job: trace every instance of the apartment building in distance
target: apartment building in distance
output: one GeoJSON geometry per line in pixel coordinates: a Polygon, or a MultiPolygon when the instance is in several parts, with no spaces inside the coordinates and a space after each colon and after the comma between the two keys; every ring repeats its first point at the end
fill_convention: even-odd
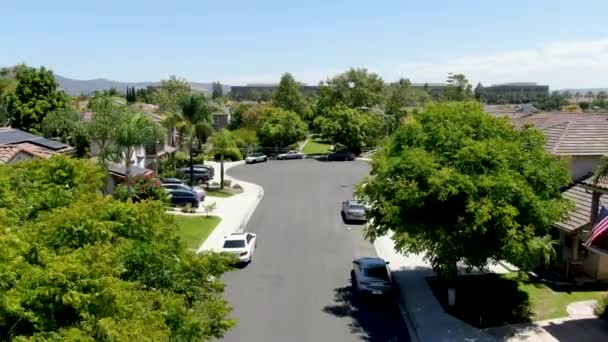
{"type": "Polygon", "coordinates": [[[526,103],[533,102],[549,95],[549,85],[542,85],[532,82],[516,82],[514,83],[507,83],[494,85],[487,87],[483,87],[482,93],[484,101],[491,104],[522,103],[526,103]]]}

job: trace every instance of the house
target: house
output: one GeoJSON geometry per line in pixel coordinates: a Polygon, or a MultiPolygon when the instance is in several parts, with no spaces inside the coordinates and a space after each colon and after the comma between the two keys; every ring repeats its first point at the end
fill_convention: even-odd
{"type": "Polygon", "coordinates": [[[47,158],[53,155],[60,154],[70,155],[74,153],[75,149],[69,145],[42,137],[16,129],[3,126],[0,130],[0,163],[4,164],[27,160],[34,158],[47,158]]]}
{"type": "MultiPolygon", "coordinates": [[[[126,170],[125,163],[124,162],[120,163],[110,163],[108,166],[108,175],[105,182],[104,189],[104,193],[108,194],[113,192],[117,185],[123,183],[126,179],[126,170]]],[[[136,165],[132,165],[130,171],[130,179],[132,180],[142,178],[150,178],[155,176],[157,174],[155,172],[147,168],[141,167],[136,165]]]]}
{"type": "Polygon", "coordinates": [[[543,113],[510,119],[516,127],[535,126],[546,136],[545,149],[556,156],[563,158],[567,161],[570,175],[574,182],[562,192],[562,196],[572,201],[575,206],[574,211],[562,221],[554,224],[555,229],[554,236],[560,242],[556,250],[558,258],[551,267],[567,279],[579,281],[590,280],[608,281],[608,247],[601,243],[604,248],[586,247],[583,244],[587,239],[592,227],[592,212],[597,212],[599,206],[603,205],[608,206],[608,182],[595,184],[591,177],[602,157],[608,155],[608,115],[594,114],[559,113],[543,113]],[[594,196],[597,202],[594,206],[594,196]]]}

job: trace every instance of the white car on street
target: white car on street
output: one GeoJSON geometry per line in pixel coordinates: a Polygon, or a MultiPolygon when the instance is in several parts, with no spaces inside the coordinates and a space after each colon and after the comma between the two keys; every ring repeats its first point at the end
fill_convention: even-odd
{"type": "Polygon", "coordinates": [[[253,153],[246,157],[245,160],[246,163],[249,164],[261,162],[265,162],[269,159],[268,158],[264,153],[259,152],[257,153],[253,153]]]}
{"type": "Polygon", "coordinates": [[[303,159],[304,155],[301,152],[293,150],[291,151],[286,152],[288,153],[279,154],[277,157],[278,160],[297,159],[303,159]]]}
{"type": "Polygon", "coordinates": [[[257,242],[257,238],[256,234],[252,233],[245,232],[243,233],[234,233],[230,235],[224,237],[224,241],[221,252],[224,252],[234,254],[237,258],[239,262],[243,263],[247,263],[251,262],[253,254],[255,250],[257,242]]]}

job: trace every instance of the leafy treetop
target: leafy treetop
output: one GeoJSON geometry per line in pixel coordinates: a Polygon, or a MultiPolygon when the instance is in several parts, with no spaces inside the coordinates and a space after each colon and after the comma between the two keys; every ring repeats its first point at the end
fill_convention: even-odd
{"type": "Polygon", "coordinates": [[[515,130],[506,119],[496,119],[482,112],[481,106],[477,102],[429,104],[423,112],[414,114],[391,138],[384,149],[373,159],[371,175],[358,189],[358,194],[371,204],[370,217],[372,223],[367,231],[367,237],[373,239],[392,231],[396,247],[402,252],[424,253],[439,274],[452,279],[456,274],[456,262],[463,262],[470,267],[484,267],[490,259],[505,260],[525,269],[535,261],[540,251],[547,255],[553,250],[547,236],[552,223],[563,218],[570,208],[570,203],[561,198],[560,188],[570,182],[567,169],[543,149],[544,139],[541,133],[533,129],[515,130]]]}

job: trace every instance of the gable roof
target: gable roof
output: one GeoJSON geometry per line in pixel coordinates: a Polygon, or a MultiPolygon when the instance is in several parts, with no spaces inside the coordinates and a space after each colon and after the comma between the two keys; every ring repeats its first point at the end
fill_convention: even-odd
{"type": "MultiPolygon", "coordinates": [[[[575,206],[574,211],[570,213],[569,217],[563,221],[555,224],[556,227],[566,232],[570,233],[582,228],[586,228],[590,221],[591,206],[592,198],[592,191],[588,189],[582,184],[577,184],[562,193],[562,196],[574,202],[575,206]]],[[[602,195],[600,198],[600,205],[608,206],[608,195],[602,195]]]]}
{"type": "Polygon", "coordinates": [[[555,155],[572,156],[599,156],[608,155],[608,120],[578,120],[558,124],[542,130],[545,135],[547,140],[545,146],[548,151],[555,155]]]}
{"type": "Polygon", "coordinates": [[[18,143],[20,144],[8,145],[0,145],[0,164],[5,164],[9,162],[14,158],[21,152],[26,153],[34,157],[47,158],[58,153],[47,148],[29,143],[18,143]]]}

